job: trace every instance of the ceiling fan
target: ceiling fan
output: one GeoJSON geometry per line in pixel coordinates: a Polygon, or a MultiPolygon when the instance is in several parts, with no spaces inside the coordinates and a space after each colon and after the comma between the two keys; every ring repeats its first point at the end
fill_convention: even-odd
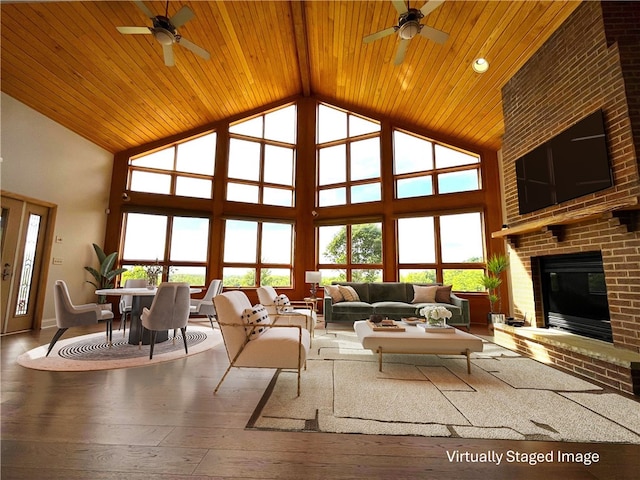
{"type": "Polygon", "coordinates": [[[440,44],[447,42],[449,35],[446,33],[426,25],[420,24],[420,20],[440,6],[446,0],[431,0],[426,2],[420,9],[412,8],[402,0],[392,0],[392,3],[396,9],[399,15],[398,24],[383,30],[364,37],[364,43],[369,43],[397,32],[400,39],[394,62],[396,66],[403,62],[409,42],[413,38],[418,34],[440,44]]]}
{"type": "Polygon", "coordinates": [[[177,31],[178,28],[186,23],[194,17],[193,11],[188,6],[183,6],[175,15],[170,18],[168,16],[168,7],[169,1],[167,0],[165,15],[154,15],[142,1],[138,0],[133,2],[153,21],[153,27],[118,26],[117,29],[121,34],[152,34],[157,41],[162,45],[163,50],[164,62],[166,66],[174,66],[174,57],[172,47],[174,43],[181,45],[206,60],[210,59],[210,54],[201,47],[182,37],[177,31]]]}

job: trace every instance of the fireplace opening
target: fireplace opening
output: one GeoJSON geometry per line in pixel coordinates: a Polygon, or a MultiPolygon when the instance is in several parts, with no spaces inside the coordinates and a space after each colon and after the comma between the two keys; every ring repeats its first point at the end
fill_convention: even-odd
{"type": "Polygon", "coordinates": [[[597,252],[540,257],[540,262],[542,281],[543,302],[547,327],[560,329],[591,338],[612,342],[612,337],[605,279],[601,253],[597,252]]]}

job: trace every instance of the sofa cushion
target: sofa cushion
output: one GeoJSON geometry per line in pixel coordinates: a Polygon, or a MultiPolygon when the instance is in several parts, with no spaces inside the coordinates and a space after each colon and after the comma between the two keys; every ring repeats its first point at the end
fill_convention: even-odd
{"type": "Polygon", "coordinates": [[[380,302],[376,302],[372,304],[374,313],[390,316],[393,318],[404,316],[416,316],[416,306],[409,303],[390,301],[382,301],[380,302]]]}
{"type": "Polygon", "coordinates": [[[364,318],[368,317],[373,311],[373,306],[368,303],[356,301],[357,302],[341,302],[337,304],[333,305],[332,310],[334,314],[362,314],[364,318]]]}
{"type": "Polygon", "coordinates": [[[333,305],[334,304],[338,303],[345,300],[338,286],[336,285],[333,285],[329,286],[325,286],[325,293],[331,297],[333,305]]]}
{"type": "Polygon", "coordinates": [[[405,303],[411,300],[407,298],[405,284],[397,282],[384,282],[382,283],[371,283],[369,286],[369,301],[373,303],[374,302],[386,301],[405,302],[405,303]]]}
{"type": "Polygon", "coordinates": [[[438,303],[443,303],[450,304],[451,302],[450,296],[451,298],[452,285],[448,285],[446,286],[438,287],[436,291],[435,302],[438,303]]]}
{"type": "Polygon", "coordinates": [[[359,297],[360,301],[368,303],[370,302],[369,287],[370,284],[365,282],[333,282],[334,285],[338,285],[349,286],[353,287],[359,297]]]}
{"type": "Polygon", "coordinates": [[[339,285],[338,288],[343,297],[345,302],[349,302],[360,301],[358,294],[355,289],[351,286],[347,286],[339,285]]]}
{"type": "Polygon", "coordinates": [[[414,295],[412,301],[413,304],[420,303],[432,303],[436,302],[436,294],[439,287],[437,286],[425,286],[413,285],[414,295]]]}

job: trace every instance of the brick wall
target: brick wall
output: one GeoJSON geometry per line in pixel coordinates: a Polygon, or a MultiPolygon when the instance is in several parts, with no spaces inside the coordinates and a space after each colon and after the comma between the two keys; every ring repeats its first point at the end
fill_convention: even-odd
{"type": "MultiPolygon", "coordinates": [[[[503,104],[505,119],[505,134],[503,144],[503,164],[505,188],[506,221],[511,227],[536,219],[543,219],[561,213],[578,214],[588,206],[604,202],[640,196],[640,179],[637,153],[640,149],[640,10],[635,2],[583,2],[550,39],[503,88],[503,104]],[[515,160],[599,108],[603,110],[614,179],[614,187],[525,215],[519,215],[515,172],[515,160]]],[[[640,352],[640,218],[638,212],[624,212],[548,230],[519,235],[511,250],[511,275],[514,315],[521,318],[526,314],[527,319],[540,326],[544,325],[538,270],[538,260],[540,256],[602,250],[614,343],[618,347],[640,352]]]]}

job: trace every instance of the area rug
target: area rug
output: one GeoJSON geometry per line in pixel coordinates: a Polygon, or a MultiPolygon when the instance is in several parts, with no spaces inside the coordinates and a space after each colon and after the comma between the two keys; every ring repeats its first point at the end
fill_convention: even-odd
{"type": "Polygon", "coordinates": [[[144,345],[140,348],[136,345],[129,344],[126,337],[122,337],[114,331],[112,346],[107,345],[105,332],[58,340],[48,357],[45,356],[48,348],[48,344],[36,348],[22,354],[17,359],[17,363],[28,368],[40,370],[63,371],[81,371],[113,369],[146,366],[165,362],[200,353],[212,348],[222,342],[222,337],[219,330],[213,330],[209,327],[188,326],[187,331],[187,340],[188,354],[185,353],[183,339],[179,331],[175,342],[170,339],[154,346],[153,359],[149,359],[149,345],[144,345]]]}
{"type": "Polygon", "coordinates": [[[314,338],[306,370],[302,373],[301,396],[296,398],[296,374],[278,370],[246,428],[273,430],[428,436],[435,437],[583,442],[640,443],[640,403],[631,398],[604,390],[596,385],[515,353],[485,340],[483,352],[472,354],[472,374],[467,373],[465,356],[451,355],[385,355],[382,372],[378,372],[378,356],[360,346],[355,332],[331,330],[314,338]]]}

